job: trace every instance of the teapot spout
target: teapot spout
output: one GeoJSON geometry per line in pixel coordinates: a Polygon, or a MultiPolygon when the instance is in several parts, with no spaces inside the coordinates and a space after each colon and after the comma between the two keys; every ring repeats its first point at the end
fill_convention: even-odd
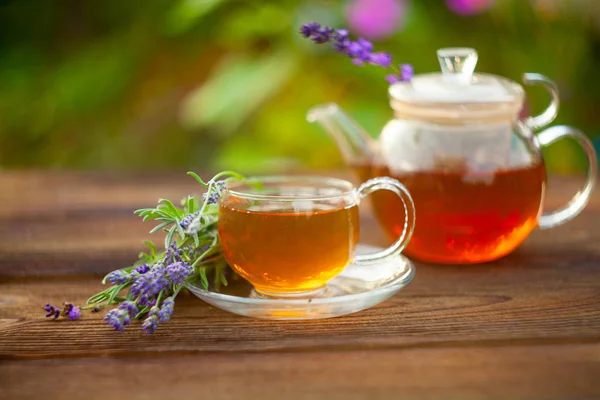
{"type": "Polygon", "coordinates": [[[331,135],[338,147],[345,161],[349,165],[362,165],[370,162],[374,155],[374,148],[375,142],[363,128],[346,114],[336,103],[329,103],[312,107],[307,113],[307,118],[308,122],[317,122],[331,135]]]}

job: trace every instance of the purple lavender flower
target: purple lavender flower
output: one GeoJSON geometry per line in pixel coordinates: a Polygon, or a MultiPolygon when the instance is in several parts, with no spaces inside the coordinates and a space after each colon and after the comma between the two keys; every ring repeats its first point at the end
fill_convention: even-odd
{"type": "Polygon", "coordinates": [[[146,319],[143,324],[142,327],[147,334],[151,334],[153,333],[157,330],[159,323],[159,318],[158,316],[153,314],[146,319]]]}
{"type": "Polygon", "coordinates": [[[320,28],[320,24],[319,24],[315,22],[311,22],[301,26],[300,31],[301,35],[305,37],[305,38],[309,38],[313,35],[319,32],[320,28]]]}
{"type": "Polygon", "coordinates": [[[345,54],[347,55],[349,52],[349,48],[352,42],[350,40],[346,39],[341,39],[343,40],[336,40],[333,44],[334,49],[340,53],[345,54]]]}
{"type": "MultiPolygon", "coordinates": [[[[221,196],[222,193],[225,188],[225,183],[222,181],[216,181],[212,189],[209,193],[204,193],[202,197],[206,200],[208,198],[207,204],[216,204],[221,196]]],[[[322,30],[327,32],[327,41],[329,41],[333,34],[333,29],[329,28],[325,28],[322,30]]],[[[323,32],[322,37],[325,37],[325,34],[323,32]]],[[[324,41],[320,43],[325,43],[324,41]]]]}
{"type": "Polygon", "coordinates": [[[329,42],[332,38],[334,34],[334,30],[331,28],[327,27],[323,27],[319,32],[312,36],[312,40],[317,44],[321,44],[329,42]]]}
{"type": "Polygon", "coordinates": [[[171,281],[173,285],[178,285],[184,282],[188,277],[192,275],[194,271],[192,267],[188,264],[181,262],[170,264],[165,268],[165,274],[170,281],[171,281]]]}
{"type": "Polygon", "coordinates": [[[386,75],[385,79],[391,84],[393,84],[401,81],[398,75],[394,74],[388,74],[390,75],[386,75]]]}
{"type": "Polygon", "coordinates": [[[148,311],[148,316],[153,316],[156,315],[157,317],[160,310],[161,309],[157,306],[152,306],[149,312],[148,311]]]}
{"type": "Polygon", "coordinates": [[[339,29],[334,32],[334,38],[336,41],[340,41],[347,40],[349,37],[349,31],[345,29],[339,29]]]}
{"type": "Polygon", "coordinates": [[[345,53],[352,58],[352,62],[358,65],[362,65],[366,62],[369,62],[371,58],[371,52],[373,48],[371,43],[361,38],[355,42],[351,42],[347,45],[347,49],[345,53]]]}
{"type": "Polygon", "coordinates": [[[74,320],[81,317],[80,311],[78,307],[75,306],[69,311],[68,315],[71,320],[74,320]]]}
{"type": "Polygon", "coordinates": [[[121,309],[114,309],[109,311],[103,319],[116,330],[123,331],[125,327],[131,323],[131,319],[127,310],[121,309]]]}
{"type": "Polygon", "coordinates": [[[177,247],[175,243],[176,242],[172,242],[170,246],[167,248],[166,253],[164,259],[164,263],[167,264],[177,262],[181,262],[182,260],[181,256],[182,254],[182,250],[178,248],[177,247]]]}
{"type": "Polygon", "coordinates": [[[183,229],[187,229],[191,222],[199,215],[199,211],[194,213],[189,214],[181,220],[180,225],[183,229]]]}
{"type": "Polygon", "coordinates": [[[139,276],[134,280],[131,291],[132,297],[142,297],[138,303],[143,304],[148,301],[162,291],[168,288],[169,282],[165,276],[165,267],[161,264],[156,264],[149,272],[139,276]]]}
{"type": "Polygon", "coordinates": [[[59,308],[54,307],[54,306],[49,303],[42,308],[47,312],[46,317],[50,317],[53,316],[53,319],[57,319],[60,315],[62,310],[59,308]]]}
{"type": "MultiPolygon", "coordinates": [[[[350,41],[348,31],[344,29],[337,30],[327,27],[323,27],[316,23],[312,22],[302,26],[300,31],[302,35],[315,41],[316,35],[320,35],[316,41],[321,44],[327,35],[327,41],[331,42],[334,49],[340,53],[347,55],[355,65],[362,66],[366,63],[387,68],[392,65],[392,58],[390,54],[385,52],[373,52],[374,46],[370,41],[364,38],[359,38],[355,41],[350,41]]],[[[408,81],[412,75],[412,66],[409,74],[405,69],[396,74],[391,74],[385,77],[391,83],[395,83],[399,81],[408,81]]]]}
{"type": "Polygon", "coordinates": [[[122,310],[126,310],[128,313],[130,318],[134,318],[137,315],[138,311],[136,304],[130,301],[125,301],[119,305],[118,309],[122,310]]]}
{"type": "Polygon", "coordinates": [[[64,302],[66,303],[63,303],[64,308],[63,311],[63,315],[67,315],[71,320],[75,320],[81,316],[79,308],[70,303],[64,302]]]}
{"type": "Polygon", "coordinates": [[[109,274],[108,279],[112,285],[120,285],[125,283],[129,281],[130,277],[131,276],[124,271],[122,270],[118,270],[111,272],[110,275],[109,274]]]}
{"type": "Polygon", "coordinates": [[[144,264],[139,266],[134,270],[139,274],[144,274],[150,270],[150,266],[146,265],[148,264],[144,264]]]}
{"type": "Polygon", "coordinates": [[[412,64],[402,64],[399,66],[400,70],[400,74],[395,74],[387,75],[386,78],[387,81],[392,84],[399,82],[410,82],[414,74],[412,64]]]}
{"type": "Polygon", "coordinates": [[[167,297],[169,298],[165,299],[160,310],[157,315],[161,323],[164,323],[170,320],[171,317],[174,309],[174,299],[171,297],[167,297]]]}
{"type": "Polygon", "coordinates": [[[314,43],[321,44],[329,42],[332,38],[336,32],[332,28],[326,27],[321,27],[321,25],[315,22],[311,22],[304,25],[300,29],[301,35],[312,40],[314,43]]]}
{"type": "Polygon", "coordinates": [[[401,81],[406,82],[410,81],[412,78],[414,74],[414,70],[412,65],[410,64],[402,64],[400,65],[401,75],[401,81]]]}
{"type": "Polygon", "coordinates": [[[385,68],[389,67],[392,63],[392,58],[390,54],[384,52],[380,52],[378,53],[374,53],[370,54],[370,56],[369,63],[373,65],[377,65],[381,66],[385,68]]]}

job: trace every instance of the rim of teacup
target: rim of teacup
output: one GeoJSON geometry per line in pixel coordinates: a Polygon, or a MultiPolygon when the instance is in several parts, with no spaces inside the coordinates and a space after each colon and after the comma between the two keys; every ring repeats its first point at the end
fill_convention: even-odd
{"type": "Polygon", "coordinates": [[[232,178],[225,180],[225,187],[224,191],[233,196],[244,199],[255,200],[282,201],[313,200],[321,200],[336,199],[350,195],[354,195],[356,191],[356,187],[350,182],[346,180],[332,177],[301,175],[268,175],[262,176],[249,177],[242,180],[232,178]],[[273,188],[292,188],[296,187],[299,189],[305,188],[317,189],[308,193],[297,192],[293,194],[272,194],[256,192],[265,188],[257,188],[256,185],[272,185],[273,188]],[[322,189],[321,193],[318,189],[322,189]],[[335,193],[331,192],[334,189],[335,193]],[[243,187],[248,189],[241,189],[243,187]]]}

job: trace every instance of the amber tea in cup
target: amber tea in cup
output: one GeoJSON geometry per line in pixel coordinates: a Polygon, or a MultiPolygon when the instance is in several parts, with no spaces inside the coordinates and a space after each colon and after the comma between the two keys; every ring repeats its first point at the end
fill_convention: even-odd
{"type": "Polygon", "coordinates": [[[404,186],[394,179],[384,177],[376,178],[366,182],[357,189],[349,182],[337,179],[314,177],[264,177],[238,181],[229,181],[221,198],[218,227],[219,237],[225,259],[236,272],[251,283],[259,294],[267,296],[288,297],[307,295],[324,288],[328,281],[340,273],[350,262],[367,264],[389,258],[402,251],[410,239],[414,224],[414,213],[412,199],[404,186]],[[388,190],[397,194],[413,219],[407,217],[403,234],[390,248],[374,254],[355,256],[355,250],[360,231],[358,205],[360,200],[369,193],[380,189],[388,190]]]}

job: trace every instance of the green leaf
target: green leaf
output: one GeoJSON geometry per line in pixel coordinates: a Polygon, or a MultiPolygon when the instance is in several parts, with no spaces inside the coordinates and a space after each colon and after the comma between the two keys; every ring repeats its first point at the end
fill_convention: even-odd
{"type": "Polygon", "coordinates": [[[160,199],[159,202],[160,203],[164,204],[173,214],[175,217],[179,217],[183,216],[183,212],[177,208],[176,208],[172,202],[167,199],[160,199]]]}
{"type": "Polygon", "coordinates": [[[154,228],[148,233],[153,234],[161,230],[172,223],[173,222],[164,222],[154,227],[154,228]]]}
{"type": "Polygon", "coordinates": [[[206,268],[200,268],[200,273],[201,283],[204,289],[207,290],[208,290],[208,286],[209,286],[207,277],[206,272],[206,268]]]}
{"type": "Polygon", "coordinates": [[[153,242],[146,240],[145,239],[144,244],[145,244],[150,248],[152,256],[156,257],[157,250],[155,245],[153,242]]]}
{"type": "Polygon", "coordinates": [[[188,214],[191,214],[195,212],[196,210],[196,200],[195,196],[191,196],[191,195],[187,197],[184,203],[184,206],[188,214]]]}
{"type": "Polygon", "coordinates": [[[224,275],[222,270],[220,270],[219,277],[221,284],[222,284],[227,287],[228,283],[225,276],[224,275]]]}
{"type": "Polygon", "coordinates": [[[185,233],[183,229],[179,223],[177,221],[174,226],[176,227],[179,234],[182,240],[186,239],[185,238],[185,233]]]}
{"type": "MultiPolygon", "coordinates": [[[[91,297],[87,300],[86,304],[92,304],[100,302],[106,300],[109,296],[107,293],[107,291],[103,291],[103,292],[98,293],[91,297]]],[[[106,289],[109,290],[111,289],[106,289]]]]}
{"type": "Polygon", "coordinates": [[[203,181],[195,172],[189,171],[188,170],[187,174],[193,177],[194,177],[199,184],[205,187],[207,187],[209,184],[203,181]]]}
{"type": "Polygon", "coordinates": [[[145,208],[143,209],[138,209],[133,212],[136,215],[144,215],[145,213],[153,211],[154,210],[149,208],[145,208]]]}
{"type": "Polygon", "coordinates": [[[140,309],[134,318],[134,319],[138,319],[142,316],[149,311],[150,308],[148,306],[144,306],[141,310],[140,309]]]}
{"type": "Polygon", "coordinates": [[[107,305],[108,305],[112,304],[117,295],[126,287],[130,285],[130,282],[128,282],[122,285],[114,286],[107,301],[107,305]]]}
{"type": "Polygon", "coordinates": [[[168,232],[165,238],[165,249],[167,249],[170,245],[172,241],[176,229],[174,225],[168,232]]]}

